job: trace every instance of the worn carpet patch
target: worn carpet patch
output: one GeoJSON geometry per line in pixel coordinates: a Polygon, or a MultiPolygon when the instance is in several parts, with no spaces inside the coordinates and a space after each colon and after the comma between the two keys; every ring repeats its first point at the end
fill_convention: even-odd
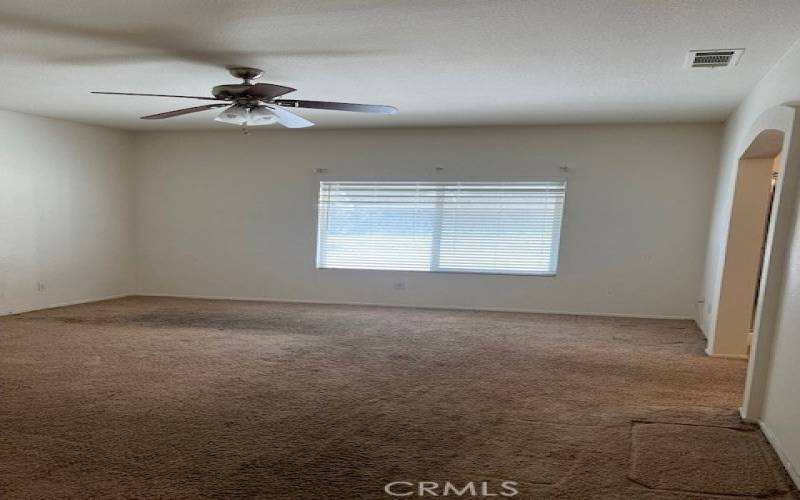
{"type": "Polygon", "coordinates": [[[650,488],[656,489],[698,493],[763,497],[787,492],[789,487],[782,475],[776,473],[776,464],[762,435],[756,428],[732,428],[696,425],[638,422],[632,426],[631,463],[631,479],[650,488]]]}

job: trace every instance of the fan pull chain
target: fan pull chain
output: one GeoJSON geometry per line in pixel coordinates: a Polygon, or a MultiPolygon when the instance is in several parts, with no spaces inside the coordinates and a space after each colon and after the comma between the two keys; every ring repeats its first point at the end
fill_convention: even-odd
{"type": "Polygon", "coordinates": [[[248,125],[249,120],[250,122],[251,108],[247,107],[245,111],[245,119],[242,124],[242,131],[244,135],[248,135],[249,134],[248,125]]]}

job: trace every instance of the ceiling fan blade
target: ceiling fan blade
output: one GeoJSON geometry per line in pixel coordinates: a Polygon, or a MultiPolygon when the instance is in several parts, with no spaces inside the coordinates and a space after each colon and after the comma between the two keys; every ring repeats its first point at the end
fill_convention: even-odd
{"type": "Polygon", "coordinates": [[[279,96],[295,91],[296,89],[289,87],[279,85],[263,83],[255,83],[248,92],[248,93],[260,99],[264,99],[271,100],[279,96]]]}
{"type": "Polygon", "coordinates": [[[224,100],[213,97],[188,96],[180,95],[175,95],[153,94],[130,93],[114,92],[107,92],[93,91],[92,94],[114,95],[137,96],[149,96],[164,97],[179,98],[198,99],[203,100],[222,101],[224,100]]]}
{"type": "Polygon", "coordinates": [[[268,106],[273,112],[276,115],[278,123],[287,128],[303,128],[313,126],[314,123],[293,113],[279,107],[281,106],[274,105],[268,106]]]}
{"type": "Polygon", "coordinates": [[[275,103],[285,107],[292,107],[331,110],[371,113],[392,114],[396,114],[398,111],[396,107],[383,105],[360,104],[319,101],[295,100],[276,100],[275,103]]]}
{"type": "Polygon", "coordinates": [[[229,105],[228,103],[222,103],[220,104],[213,104],[182,109],[173,111],[167,112],[151,115],[141,117],[141,119],[162,119],[198,112],[212,109],[221,107],[225,107],[229,105]]]}

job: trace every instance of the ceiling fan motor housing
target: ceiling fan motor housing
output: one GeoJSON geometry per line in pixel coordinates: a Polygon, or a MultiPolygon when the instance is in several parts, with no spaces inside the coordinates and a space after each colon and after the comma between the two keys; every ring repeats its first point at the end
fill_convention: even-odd
{"type": "Polygon", "coordinates": [[[212,95],[220,99],[235,99],[245,97],[250,97],[249,93],[254,86],[250,84],[228,84],[222,85],[215,86],[212,90],[212,95]]]}
{"type": "Polygon", "coordinates": [[[263,70],[258,68],[244,67],[231,67],[227,69],[233,77],[242,79],[244,83],[238,84],[229,84],[216,86],[212,89],[212,93],[216,98],[223,99],[235,99],[251,97],[251,90],[254,86],[251,82],[251,80],[260,78],[263,74],[263,70]]]}
{"type": "Polygon", "coordinates": [[[263,74],[263,70],[257,68],[245,67],[229,67],[228,70],[230,74],[236,78],[242,79],[249,83],[250,80],[256,79],[260,78],[263,74]]]}

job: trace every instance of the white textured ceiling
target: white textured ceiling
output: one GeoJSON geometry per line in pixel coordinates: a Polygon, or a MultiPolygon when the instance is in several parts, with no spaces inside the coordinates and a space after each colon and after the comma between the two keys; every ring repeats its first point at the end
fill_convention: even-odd
{"type": "Polygon", "coordinates": [[[201,104],[192,100],[89,95],[90,90],[207,95],[213,85],[234,82],[224,69],[225,65],[252,65],[266,70],[263,80],[300,89],[286,98],[389,104],[400,108],[400,115],[390,116],[318,111],[298,111],[322,127],[343,127],[685,121],[721,121],[800,36],[800,0],[787,0],[250,0],[1,0],[0,11],[0,108],[128,129],[221,129],[227,126],[211,121],[214,111],[160,121],[139,121],[138,116],[201,104]],[[727,70],[688,70],[681,66],[688,49],[730,48],[747,49],[738,67],[727,70]]]}

